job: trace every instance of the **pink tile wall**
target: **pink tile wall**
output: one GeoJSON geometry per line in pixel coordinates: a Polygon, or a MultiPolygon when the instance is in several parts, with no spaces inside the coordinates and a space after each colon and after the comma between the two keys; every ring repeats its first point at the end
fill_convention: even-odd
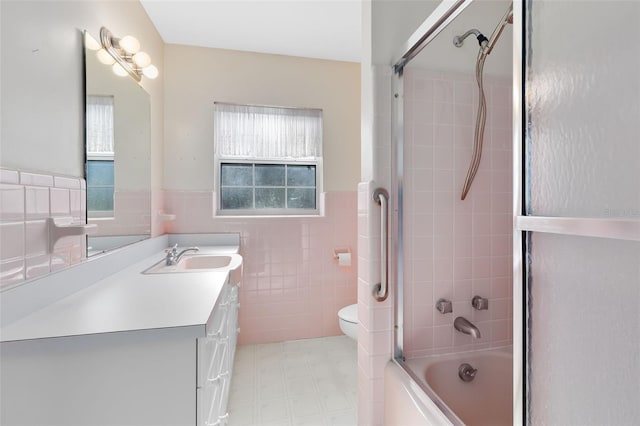
{"type": "Polygon", "coordinates": [[[340,308],[356,302],[357,282],[357,220],[355,192],[330,192],[324,194],[324,215],[320,217],[214,217],[214,196],[212,192],[183,191],[164,191],[165,212],[177,215],[175,221],[166,222],[165,229],[168,233],[240,232],[241,236],[241,248],[244,259],[244,277],[240,292],[241,307],[239,317],[241,332],[239,338],[239,344],[263,343],[340,334],[337,313],[340,308]],[[338,267],[332,251],[337,248],[349,248],[352,253],[352,267],[338,267]]]}
{"type": "Polygon", "coordinates": [[[89,219],[89,223],[99,225],[88,233],[91,236],[115,236],[151,234],[151,193],[146,189],[145,191],[116,191],[114,194],[114,208],[115,216],[111,218],[89,219]]]}
{"type": "Polygon", "coordinates": [[[477,96],[477,88],[473,76],[439,73],[409,68],[405,74],[405,213],[403,218],[406,230],[404,246],[405,256],[405,304],[404,329],[405,357],[411,357],[511,344],[512,259],[511,170],[511,80],[485,77],[485,90],[487,101],[487,119],[481,165],[466,200],[460,201],[460,194],[472,154],[477,96]],[[482,339],[475,339],[454,330],[453,321],[456,316],[464,316],[481,329],[482,339]],[[434,307],[439,297],[453,301],[454,314],[441,314],[434,307]],[[474,294],[489,298],[489,310],[479,311],[472,308],[470,302],[474,294]]]}
{"type": "Polygon", "coordinates": [[[164,212],[164,191],[155,189],[151,191],[151,233],[152,237],[163,235],[165,232],[165,221],[161,216],[164,212]]]}
{"type": "MultiPolygon", "coordinates": [[[[471,77],[405,69],[405,172],[404,176],[405,216],[405,299],[404,332],[405,356],[418,356],[509,344],[511,340],[511,202],[510,81],[486,78],[488,113],[483,161],[467,201],[459,201],[459,194],[471,155],[476,109],[475,80],[471,77]],[[453,331],[453,314],[444,316],[433,311],[438,297],[447,297],[454,301],[454,314],[465,316],[479,326],[483,335],[482,342],[472,342],[469,337],[453,331]],[[472,311],[470,301],[475,293],[490,298],[490,310],[472,311]]],[[[366,182],[359,185],[358,208],[359,275],[358,280],[359,332],[358,352],[359,380],[358,425],[381,425],[383,421],[383,366],[392,357],[393,311],[388,301],[380,305],[371,298],[371,286],[379,280],[379,208],[372,203],[371,196],[376,186],[391,188],[391,72],[385,67],[374,67],[374,115],[376,125],[373,138],[376,183],[366,182]]],[[[392,226],[398,220],[392,215],[392,226]]]]}
{"type": "MultiPolygon", "coordinates": [[[[394,291],[392,285],[387,301],[380,303],[372,298],[372,287],[380,281],[380,207],[373,202],[372,194],[376,188],[383,187],[391,192],[390,205],[391,224],[393,224],[393,197],[391,179],[391,135],[391,105],[391,71],[389,67],[377,66],[373,68],[374,86],[374,106],[375,130],[373,136],[375,182],[362,182],[358,188],[358,239],[359,251],[358,304],[359,327],[358,342],[358,424],[364,426],[381,426],[384,418],[384,366],[392,357],[393,322],[392,318],[394,291]]],[[[389,247],[393,247],[393,240],[389,247]]]]}
{"type": "Polygon", "coordinates": [[[371,182],[365,182],[358,185],[358,272],[358,317],[359,321],[358,344],[358,425],[381,425],[383,420],[384,390],[383,383],[384,367],[391,358],[393,332],[392,310],[394,294],[392,290],[384,302],[375,301],[372,296],[372,287],[380,281],[380,207],[373,202],[372,194],[376,186],[371,182]]]}
{"type": "Polygon", "coordinates": [[[56,243],[53,252],[49,251],[48,229],[46,219],[50,217],[71,217],[76,224],[84,221],[85,213],[86,186],[83,179],[22,172],[6,169],[0,169],[0,287],[4,288],[48,273],[79,262],[86,257],[85,241],[83,237],[65,237],[56,243]]]}

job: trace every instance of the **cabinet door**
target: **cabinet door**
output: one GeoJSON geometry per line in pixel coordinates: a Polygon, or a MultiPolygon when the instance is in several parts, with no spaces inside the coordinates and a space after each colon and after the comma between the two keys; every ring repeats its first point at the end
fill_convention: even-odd
{"type": "Polygon", "coordinates": [[[220,409],[219,403],[223,389],[222,382],[218,381],[218,382],[209,383],[202,387],[197,389],[197,402],[198,406],[197,415],[197,426],[214,426],[220,417],[219,409],[220,409]]]}
{"type": "Polygon", "coordinates": [[[181,329],[164,329],[140,332],[125,332],[8,343],[0,344],[0,386],[2,390],[0,401],[0,425],[63,425],[72,426],[113,425],[152,425],[157,426],[192,425],[196,422],[195,397],[193,377],[196,367],[196,349],[193,336],[185,336],[181,329]]]}

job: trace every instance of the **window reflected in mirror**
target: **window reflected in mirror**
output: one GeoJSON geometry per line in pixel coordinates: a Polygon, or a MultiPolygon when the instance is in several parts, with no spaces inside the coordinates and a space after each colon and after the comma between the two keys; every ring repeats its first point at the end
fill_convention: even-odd
{"type": "Polygon", "coordinates": [[[113,96],[87,95],[86,116],[86,148],[87,160],[86,171],[87,193],[87,211],[88,217],[113,217],[114,203],[114,116],[113,112],[114,104],[113,96]]]}

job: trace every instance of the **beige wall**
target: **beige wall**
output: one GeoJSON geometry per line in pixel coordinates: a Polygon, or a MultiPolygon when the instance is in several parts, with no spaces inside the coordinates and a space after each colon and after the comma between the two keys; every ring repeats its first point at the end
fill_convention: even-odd
{"type": "Polygon", "coordinates": [[[138,1],[12,1],[3,0],[0,5],[1,23],[1,111],[2,125],[0,147],[0,166],[15,169],[83,177],[83,158],[84,142],[83,119],[84,98],[82,30],[86,30],[98,39],[100,26],[107,26],[116,36],[135,35],[160,69],[160,77],[152,81],[145,79],[142,84],[151,97],[152,186],[159,189],[162,181],[163,111],[163,42],[138,1]]]}
{"type": "Polygon", "coordinates": [[[171,190],[214,190],[213,101],[247,104],[323,108],[324,126],[324,191],[355,191],[360,177],[360,66],[356,63],[341,62],[175,45],[165,45],[165,139],[164,188],[171,190]]]}

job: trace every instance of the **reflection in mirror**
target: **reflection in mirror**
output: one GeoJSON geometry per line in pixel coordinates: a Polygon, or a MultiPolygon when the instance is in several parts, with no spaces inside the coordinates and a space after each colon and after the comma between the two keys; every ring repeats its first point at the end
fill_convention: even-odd
{"type": "Polygon", "coordinates": [[[106,251],[150,237],[151,224],[150,187],[150,97],[129,75],[121,76],[115,74],[112,67],[98,60],[99,44],[85,31],[86,133],[85,145],[86,149],[87,213],[89,223],[99,225],[88,234],[88,256],[106,251]]]}

